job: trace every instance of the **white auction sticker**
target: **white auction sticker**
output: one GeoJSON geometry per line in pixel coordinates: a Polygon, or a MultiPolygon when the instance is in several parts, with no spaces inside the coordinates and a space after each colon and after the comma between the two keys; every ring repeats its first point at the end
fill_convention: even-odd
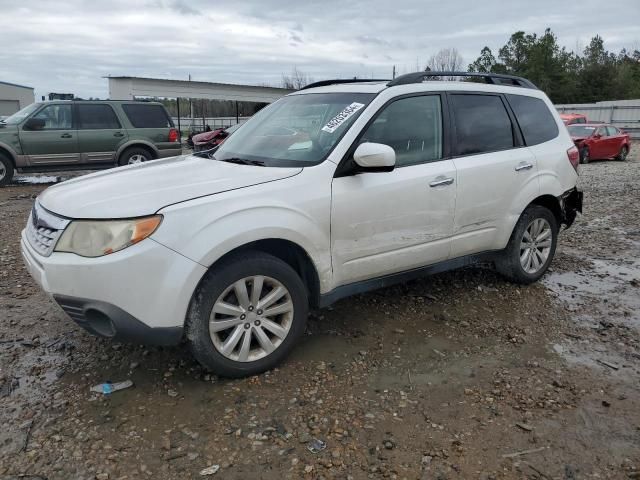
{"type": "Polygon", "coordinates": [[[329,121],[321,130],[329,133],[333,133],[343,123],[347,120],[360,109],[366,105],[357,102],[353,102],[329,121]]]}

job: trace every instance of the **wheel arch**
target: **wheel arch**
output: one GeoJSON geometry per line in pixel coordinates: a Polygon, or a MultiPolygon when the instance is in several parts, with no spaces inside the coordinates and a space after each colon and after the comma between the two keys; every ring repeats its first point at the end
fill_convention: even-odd
{"type": "Polygon", "coordinates": [[[159,154],[157,148],[150,142],[142,140],[133,140],[126,143],[119,147],[116,153],[116,158],[118,162],[122,155],[128,150],[132,148],[142,148],[148,151],[151,155],[153,159],[159,158],[159,154]]]}
{"type": "Polygon", "coordinates": [[[14,152],[1,143],[0,146],[0,155],[6,156],[12,163],[14,168],[17,168],[16,156],[14,152]]]}
{"type": "Polygon", "coordinates": [[[558,226],[564,223],[564,217],[561,204],[558,198],[551,195],[546,194],[538,197],[531,201],[527,207],[531,205],[536,205],[544,207],[551,211],[556,219],[558,226]]]}
{"type": "Polygon", "coordinates": [[[210,271],[222,262],[233,256],[240,255],[244,252],[253,251],[261,252],[269,254],[285,262],[297,272],[307,289],[310,306],[315,308],[319,305],[320,293],[320,281],[318,272],[314,263],[305,249],[293,241],[281,238],[267,238],[256,240],[237,247],[231,250],[216,260],[209,268],[210,271]]]}

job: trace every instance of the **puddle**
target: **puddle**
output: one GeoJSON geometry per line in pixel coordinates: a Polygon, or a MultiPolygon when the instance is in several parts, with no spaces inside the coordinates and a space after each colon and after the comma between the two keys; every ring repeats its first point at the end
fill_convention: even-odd
{"type": "Polygon", "coordinates": [[[610,321],[615,321],[640,329],[640,261],[631,261],[621,265],[602,259],[591,259],[591,269],[586,270],[563,272],[552,272],[546,275],[543,281],[544,285],[549,289],[563,302],[568,305],[569,309],[577,313],[576,320],[588,320],[598,322],[602,319],[610,321]]]}

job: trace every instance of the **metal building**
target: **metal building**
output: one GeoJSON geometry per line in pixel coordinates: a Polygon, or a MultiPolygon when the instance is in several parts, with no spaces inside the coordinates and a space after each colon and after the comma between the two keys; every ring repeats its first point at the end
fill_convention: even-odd
{"type": "Polygon", "coordinates": [[[34,89],[31,87],[24,86],[11,83],[0,81],[0,116],[8,116],[29,105],[35,102],[34,89]]]}
{"type": "Polygon", "coordinates": [[[171,80],[123,76],[108,76],[109,86],[109,99],[128,100],[141,97],[176,98],[184,98],[241,101],[271,103],[293,91],[283,88],[230,84],[181,80],[171,80]]]}
{"type": "Polygon", "coordinates": [[[590,104],[566,104],[556,105],[557,110],[561,113],[575,113],[584,114],[590,122],[598,122],[609,123],[622,129],[629,133],[633,138],[640,139],[640,98],[633,100],[603,101],[590,104]]]}

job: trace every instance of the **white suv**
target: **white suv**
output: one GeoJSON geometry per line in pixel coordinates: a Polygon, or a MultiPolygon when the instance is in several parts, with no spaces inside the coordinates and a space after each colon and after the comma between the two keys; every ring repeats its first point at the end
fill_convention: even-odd
{"type": "Polygon", "coordinates": [[[514,282],[529,283],[541,278],[553,258],[560,226],[571,224],[582,207],[582,195],[576,188],[579,154],[548,97],[523,78],[476,73],[478,82],[427,81],[435,72],[419,72],[388,81],[325,82],[287,96],[259,112],[215,150],[99,172],[47,188],[36,201],[22,237],[22,252],[32,275],[73,320],[94,334],[121,340],[169,345],[186,339],[196,358],[207,368],[225,376],[244,376],[269,369],[284,359],[304,331],[308,309],[326,306],[344,297],[412,278],[478,262],[493,262],[500,273],[514,282]]]}

